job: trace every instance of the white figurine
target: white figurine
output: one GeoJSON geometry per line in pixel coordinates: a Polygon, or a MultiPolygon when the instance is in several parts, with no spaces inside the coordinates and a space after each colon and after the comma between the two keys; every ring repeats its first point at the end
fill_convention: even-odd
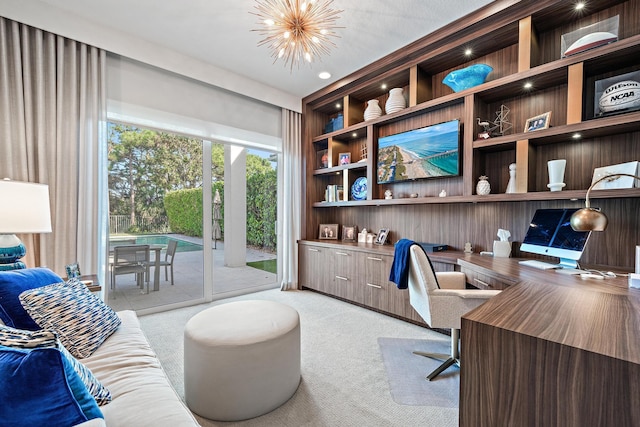
{"type": "Polygon", "coordinates": [[[385,195],[385,199],[391,199],[393,198],[391,190],[387,189],[384,194],[385,195]]]}
{"type": "Polygon", "coordinates": [[[445,191],[444,189],[439,193],[439,197],[446,197],[447,195],[446,189],[445,191]]]}
{"type": "Polygon", "coordinates": [[[472,246],[470,242],[466,242],[464,246],[464,253],[469,253],[467,254],[473,253],[472,246]]]}

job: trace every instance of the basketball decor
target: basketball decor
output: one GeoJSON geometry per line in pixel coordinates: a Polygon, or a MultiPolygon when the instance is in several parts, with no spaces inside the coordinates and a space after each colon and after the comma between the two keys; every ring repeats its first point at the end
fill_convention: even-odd
{"type": "Polygon", "coordinates": [[[613,84],[607,87],[602,94],[599,100],[599,107],[601,112],[604,113],[629,109],[640,107],[640,83],[632,80],[625,80],[613,84]]]}

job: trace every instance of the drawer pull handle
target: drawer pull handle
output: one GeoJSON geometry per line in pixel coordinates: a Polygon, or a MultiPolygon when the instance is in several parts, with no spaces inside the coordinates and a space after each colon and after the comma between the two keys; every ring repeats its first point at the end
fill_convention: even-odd
{"type": "Polygon", "coordinates": [[[369,260],[378,261],[382,261],[382,259],[381,258],[371,257],[368,256],[367,259],[369,260]]]}
{"type": "Polygon", "coordinates": [[[379,289],[382,289],[382,286],[369,283],[366,283],[367,286],[379,289]]]}
{"type": "Polygon", "coordinates": [[[488,283],[483,281],[476,278],[474,278],[474,281],[484,286],[489,287],[493,287],[492,285],[488,283]]]}
{"type": "Polygon", "coordinates": [[[348,256],[349,254],[342,252],[336,252],[336,255],[344,256],[348,256]]]}
{"type": "Polygon", "coordinates": [[[336,275],[335,277],[340,280],[346,281],[350,280],[348,278],[336,275]]]}
{"type": "Polygon", "coordinates": [[[310,248],[307,250],[314,252],[319,252],[319,251],[318,249],[310,248]]]}

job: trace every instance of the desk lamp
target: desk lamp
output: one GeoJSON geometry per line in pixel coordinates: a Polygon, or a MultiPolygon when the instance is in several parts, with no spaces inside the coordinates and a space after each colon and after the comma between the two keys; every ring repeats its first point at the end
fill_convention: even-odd
{"type": "Polygon", "coordinates": [[[640,180],[640,177],[635,175],[622,173],[615,173],[604,176],[593,182],[587,191],[585,199],[585,207],[577,211],[571,216],[570,221],[571,227],[576,231],[604,231],[608,224],[608,220],[605,214],[596,209],[590,207],[589,195],[595,185],[602,181],[607,181],[611,182],[619,177],[625,176],[634,178],[640,180]]]}
{"type": "Polygon", "coordinates": [[[26,268],[25,263],[19,260],[26,254],[26,247],[14,233],[45,233],[52,232],[48,185],[10,180],[6,178],[0,181],[0,271],[26,268]]]}

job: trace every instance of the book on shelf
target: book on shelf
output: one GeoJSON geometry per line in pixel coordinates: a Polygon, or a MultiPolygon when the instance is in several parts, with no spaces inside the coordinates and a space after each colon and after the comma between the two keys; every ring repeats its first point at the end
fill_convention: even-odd
{"type": "Polygon", "coordinates": [[[329,202],[344,201],[346,200],[344,190],[342,185],[327,185],[325,192],[325,201],[329,202]]]}

